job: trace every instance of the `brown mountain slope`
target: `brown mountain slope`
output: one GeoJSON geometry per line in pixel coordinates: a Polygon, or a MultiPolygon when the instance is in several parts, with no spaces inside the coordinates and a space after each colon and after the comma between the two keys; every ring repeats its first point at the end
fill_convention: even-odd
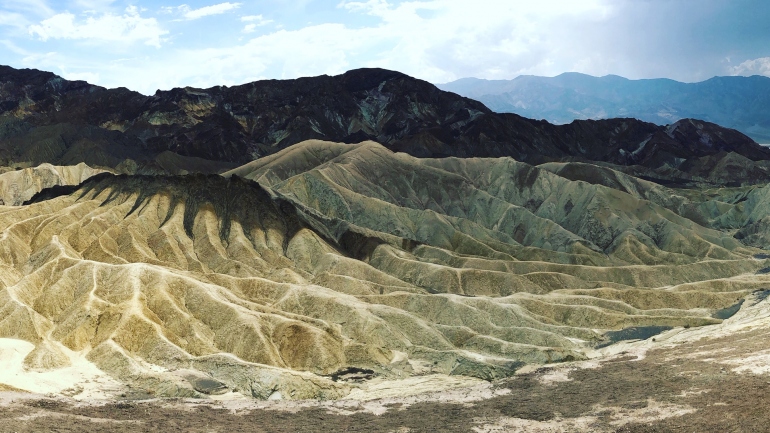
{"type": "MultiPolygon", "coordinates": [[[[152,166],[147,170],[168,167],[151,162],[162,152],[172,152],[176,158],[194,157],[212,161],[245,163],[308,139],[321,139],[343,142],[378,141],[390,149],[421,157],[509,157],[532,163],[560,160],[598,161],[656,169],[663,167],[681,168],[713,182],[756,182],[770,173],[770,167],[764,163],[731,179],[711,179],[706,168],[715,165],[730,151],[752,161],[770,160],[770,152],[742,134],[705,122],[685,119],[665,128],[633,119],[614,119],[598,121],[577,121],[567,125],[555,125],[510,114],[493,113],[480,103],[439,89],[428,83],[397,72],[377,69],[358,69],[335,77],[324,76],[286,80],[267,80],[231,87],[173,89],[146,96],[123,89],[106,89],[83,82],[70,82],[47,72],[0,67],[0,159],[11,162],[75,164],[79,162],[116,168],[125,159],[152,166]]],[[[177,170],[218,172],[218,167],[193,163],[172,166],[177,170]]]]}

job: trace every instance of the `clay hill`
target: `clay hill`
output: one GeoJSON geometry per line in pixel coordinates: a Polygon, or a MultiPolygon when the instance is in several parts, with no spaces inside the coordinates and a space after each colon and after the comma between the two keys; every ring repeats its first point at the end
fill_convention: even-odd
{"type": "Polygon", "coordinates": [[[74,165],[82,162],[91,166],[108,167],[126,173],[152,173],[221,172],[311,138],[354,144],[366,140],[378,141],[389,149],[421,157],[508,157],[534,164],[552,161],[597,161],[610,164],[641,167],[644,176],[671,181],[693,181],[726,182],[710,175],[720,165],[730,168],[729,181],[752,183],[767,176],[770,152],[742,134],[704,121],[683,120],[666,127],[631,119],[578,121],[565,125],[555,125],[510,114],[496,114],[479,102],[440,90],[429,83],[392,71],[373,69],[354,70],[338,76],[324,76],[286,80],[266,80],[233,87],[173,89],[146,96],[124,89],[107,89],[77,81],[68,81],[51,73],[0,67],[0,160],[7,165],[33,166],[46,162],[58,165],[74,165]]]}
{"type": "MultiPolygon", "coordinates": [[[[766,150],[738,132],[691,119],[664,128],[631,119],[577,122],[561,126],[491,112],[482,105],[395,72],[359,69],[339,76],[253,83],[235,88],[179,89],[147,97],[124,89],[108,90],[36,71],[3,70],[1,147],[6,165],[0,172],[0,389],[89,398],[180,397],[246,399],[365,399],[375,391],[392,395],[506,380],[549,364],[603,360],[627,345],[728,335],[740,322],[757,332],[770,329],[765,313],[770,275],[770,202],[766,150]]],[[[675,394],[703,395],[681,384],[675,394]]],[[[646,366],[640,382],[662,367],[646,366]]]]}
{"type": "Polygon", "coordinates": [[[578,170],[598,178],[573,181],[575,166],[551,163],[538,167],[509,158],[419,159],[369,141],[358,145],[309,140],[220,175],[163,176],[98,174],[75,186],[45,189],[22,206],[1,206],[0,338],[25,341],[14,345],[25,382],[5,379],[11,387],[47,390],[30,378],[45,371],[103,372],[113,382],[159,396],[196,396],[225,392],[260,398],[343,398],[369,380],[399,380],[413,376],[464,377],[493,380],[511,376],[524,365],[586,359],[614,341],[639,338],[673,328],[714,326],[739,309],[743,298],[768,285],[764,271],[770,264],[756,246],[763,246],[770,212],[768,187],[725,188],[709,192],[671,189],[604,168],[578,170]]]}

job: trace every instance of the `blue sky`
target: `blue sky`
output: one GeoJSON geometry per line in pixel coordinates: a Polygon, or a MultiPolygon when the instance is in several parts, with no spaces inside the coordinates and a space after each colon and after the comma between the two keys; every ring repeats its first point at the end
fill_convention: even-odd
{"type": "Polygon", "coordinates": [[[554,75],[571,70],[596,75],[615,74],[633,78],[667,77],[683,81],[699,81],[715,75],[770,75],[770,4],[765,0],[442,0],[222,1],[26,0],[0,0],[0,64],[48,70],[70,79],[81,79],[108,87],[126,87],[147,94],[179,86],[204,87],[239,84],[255,80],[341,73],[357,67],[380,67],[393,69],[436,83],[472,76],[491,79],[508,79],[523,74],[554,75]]]}

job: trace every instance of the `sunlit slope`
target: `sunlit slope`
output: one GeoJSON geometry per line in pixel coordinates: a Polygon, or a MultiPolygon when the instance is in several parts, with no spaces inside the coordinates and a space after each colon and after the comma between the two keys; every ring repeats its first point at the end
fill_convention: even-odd
{"type": "MultiPolygon", "coordinates": [[[[746,255],[743,245],[726,232],[705,228],[655,202],[665,203],[662,198],[645,199],[652,187],[631,192],[581,181],[572,181],[546,170],[507,158],[491,159],[417,159],[404,154],[395,154],[372,142],[355,145],[328,144],[344,150],[328,153],[328,159],[319,160],[317,149],[323,142],[309,142],[274,155],[273,160],[247,171],[245,166],[233,172],[270,186],[283,195],[328,216],[384,233],[393,234],[433,246],[488,258],[530,259],[573,264],[606,265],[693,263],[702,259],[734,259],[746,255]],[[304,166],[296,161],[306,161],[304,166]]],[[[661,187],[656,196],[662,196],[666,191],[661,187]]]]}
{"type": "Polygon", "coordinates": [[[711,316],[751,291],[768,286],[770,277],[753,274],[768,264],[726,231],[706,228],[660,205],[612,188],[566,178],[510,159],[418,159],[391,152],[374,143],[347,145],[310,141],[235,170],[238,175],[259,180],[259,184],[236,177],[202,176],[159,177],[98,175],[85,182],[76,192],[18,207],[0,206],[0,338],[19,338],[37,345],[24,361],[29,368],[60,368],[82,355],[119,380],[166,396],[197,395],[196,380],[208,377],[242,393],[260,398],[339,398],[356,385],[330,380],[329,375],[349,367],[367,368],[388,378],[430,372],[493,378],[510,374],[522,363],[544,363],[579,358],[606,339],[604,332],[635,326],[701,326],[721,321],[711,316]]]}
{"type": "Polygon", "coordinates": [[[14,170],[9,168],[0,174],[0,199],[4,205],[20,205],[42,190],[48,188],[61,185],[77,185],[89,178],[106,170],[90,167],[83,163],[72,166],[55,166],[46,163],[35,167],[14,170]]]}
{"type": "MultiPolygon", "coordinates": [[[[770,185],[758,185],[726,188],[711,187],[703,189],[674,189],[634,177],[609,168],[590,164],[589,163],[549,163],[538,166],[570,180],[579,180],[598,185],[602,185],[625,192],[635,197],[648,200],[668,209],[701,225],[724,231],[731,234],[745,244],[761,248],[770,248],[770,185]]],[[[725,171],[717,169],[720,173],[725,171]]]]}

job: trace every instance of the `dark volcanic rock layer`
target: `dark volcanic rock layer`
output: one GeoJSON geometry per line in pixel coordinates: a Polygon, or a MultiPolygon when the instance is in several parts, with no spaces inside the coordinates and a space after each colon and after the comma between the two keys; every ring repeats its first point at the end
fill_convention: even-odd
{"type": "MultiPolygon", "coordinates": [[[[429,83],[396,72],[378,69],[358,69],[336,76],[260,81],[233,87],[215,87],[208,89],[180,88],[145,96],[123,88],[107,89],[79,81],[67,81],[51,73],[0,67],[0,158],[8,162],[75,164],[82,161],[92,165],[116,167],[126,160],[138,161],[157,171],[223,171],[228,165],[211,165],[210,161],[244,163],[308,139],[320,139],[349,143],[374,140],[393,150],[421,157],[487,157],[510,156],[518,160],[533,163],[562,160],[600,161],[620,165],[639,165],[649,168],[672,167],[697,168],[717,164],[727,155],[736,154],[751,161],[770,160],[770,152],[741,133],[701,121],[683,120],[666,128],[633,119],[576,121],[568,125],[555,125],[510,114],[495,114],[481,103],[439,89],[429,83]],[[700,161],[709,157],[718,161],[700,161]]],[[[769,172],[762,164],[758,169],[745,174],[745,180],[753,181],[769,172]]]]}

